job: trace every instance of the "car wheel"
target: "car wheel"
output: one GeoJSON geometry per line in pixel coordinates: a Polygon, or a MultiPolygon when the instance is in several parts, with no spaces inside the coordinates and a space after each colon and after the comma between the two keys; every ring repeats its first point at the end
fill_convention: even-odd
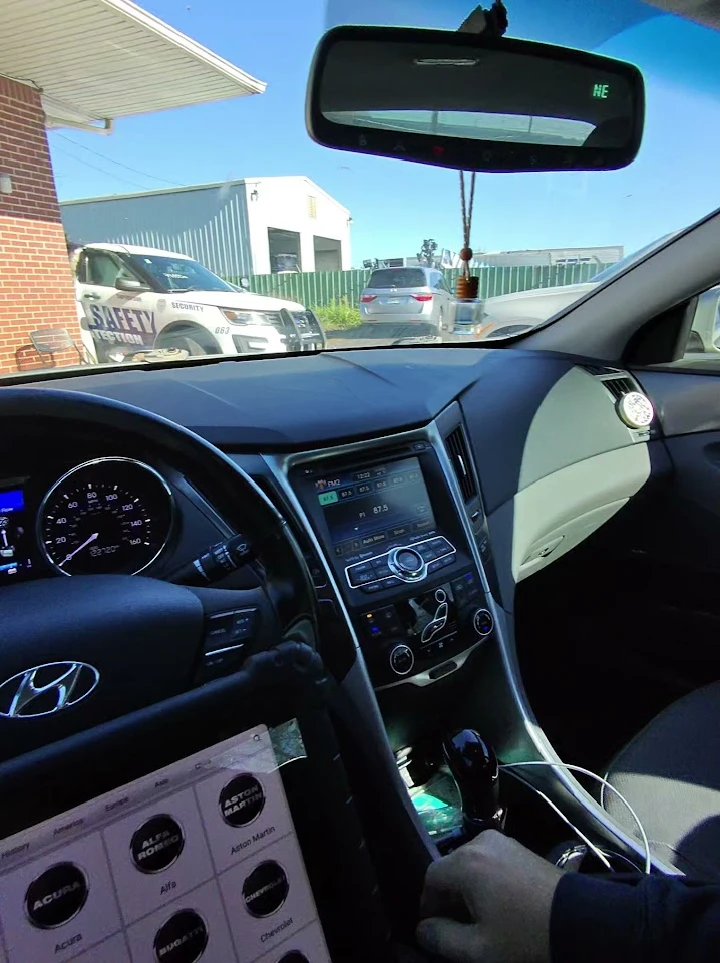
{"type": "Polygon", "coordinates": [[[203,356],[214,352],[208,350],[191,334],[171,333],[157,342],[156,349],[169,351],[183,352],[184,357],[188,357],[203,356]]]}
{"type": "Polygon", "coordinates": [[[162,348],[148,349],[134,353],[125,357],[124,361],[141,362],[162,362],[166,363],[176,361],[183,361],[190,357],[190,353],[187,349],[170,347],[162,348]]]}

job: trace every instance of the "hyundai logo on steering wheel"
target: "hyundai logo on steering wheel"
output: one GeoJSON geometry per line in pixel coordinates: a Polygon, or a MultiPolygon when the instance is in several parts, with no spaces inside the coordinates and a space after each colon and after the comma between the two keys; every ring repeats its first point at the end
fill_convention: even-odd
{"type": "Polygon", "coordinates": [[[99,671],[90,665],[82,662],[57,662],[37,666],[19,673],[0,684],[0,716],[13,719],[35,717],[51,714],[76,704],[92,692],[99,682],[99,671]]]}

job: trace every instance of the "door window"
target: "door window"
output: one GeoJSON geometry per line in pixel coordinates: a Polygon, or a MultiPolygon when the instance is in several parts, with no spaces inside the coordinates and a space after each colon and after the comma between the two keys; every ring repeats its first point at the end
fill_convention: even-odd
{"type": "Polygon", "coordinates": [[[87,259],[87,283],[105,287],[114,287],[117,277],[121,272],[126,273],[120,261],[107,251],[87,251],[86,255],[87,259]]]}
{"type": "Polygon", "coordinates": [[[704,359],[720,361],[720,284],[702,294],[698,299],[692,326],[684,354],[687,358],[704,359]]]}

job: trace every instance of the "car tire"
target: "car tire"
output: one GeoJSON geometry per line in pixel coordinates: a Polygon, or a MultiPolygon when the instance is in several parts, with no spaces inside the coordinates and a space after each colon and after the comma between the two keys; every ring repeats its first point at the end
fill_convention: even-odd
{"type": "Polygon", "coordinates": [[[157,349],[171,350],[175,351],[186,352],[186,357],[194,357],[203,356],[214,353],[206,348],[200,341],[194,337],[193,333],[172,332],[167,335],[158,339],[156,346],[157,349]]]}

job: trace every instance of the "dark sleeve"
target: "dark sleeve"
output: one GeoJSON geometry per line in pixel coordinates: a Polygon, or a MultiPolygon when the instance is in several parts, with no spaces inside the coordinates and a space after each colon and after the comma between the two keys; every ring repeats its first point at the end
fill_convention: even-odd
{"type": "Polygon", "coordinates": [[[551,963],[701,963],[720,961],[720,885],[693,882],[681,877],[635,876],[604,877],[567,873],[558,885],[553,902],[550,930],[551,963]]]}

